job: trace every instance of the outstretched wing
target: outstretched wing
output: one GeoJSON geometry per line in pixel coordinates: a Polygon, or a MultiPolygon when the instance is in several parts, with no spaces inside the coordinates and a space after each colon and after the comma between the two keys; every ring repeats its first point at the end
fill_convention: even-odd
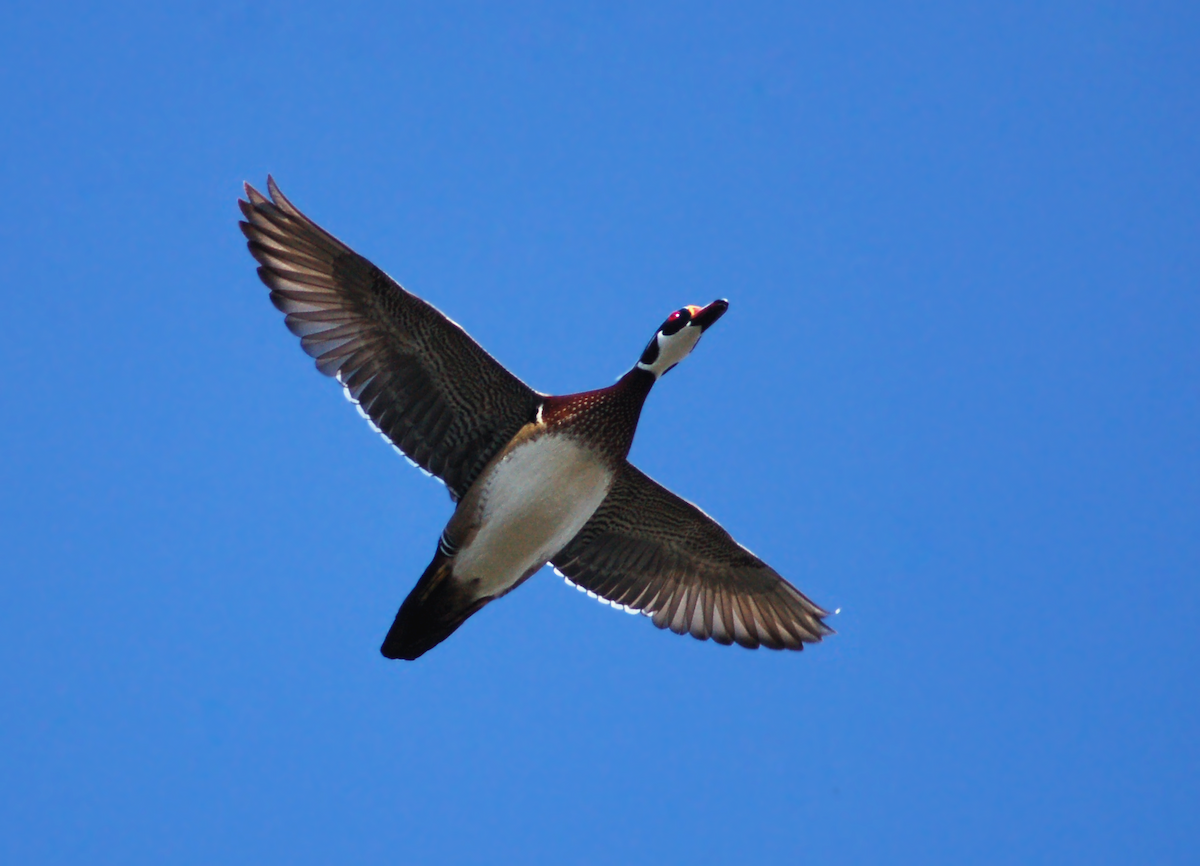
{"type": "Polygon", "coordinates": [[[238,201],[246,220],[239,223],[275,305],[286,314],[285,322],[322,373],[336,378],[377,430],[421,468],[441,478],[457,501],[489,460],[534,416],[541,397],[498,363],[461,328],[428,303],[411,294],[366,259],[352,251],[297,210],[268,177],[269,200],[247,183],[247,201],[238,201]]]}
{"type": "Polygon", "coordinates": [[[615,604],[650,615],[656,626],[725,644],[736,642],[744,647],[801,650],[804,643],[819,641],[833,630],[822,622],[828,614],[735,540],[710,517],[626,462],[604,502],[575,538],[552,560],[556,569],[575,585],[615,604]]]}

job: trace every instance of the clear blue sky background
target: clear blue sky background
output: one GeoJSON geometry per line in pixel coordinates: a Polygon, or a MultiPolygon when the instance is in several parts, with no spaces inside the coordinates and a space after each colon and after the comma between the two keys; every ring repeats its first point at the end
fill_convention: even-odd
{"type": "Polygon", "coordinates": [[[208,0],[191,4],[9,7],[0,30],[0,297],[8,359],[1,385],[0,860],[6,863],[1188,863],[1200,856],[1200,541],[1200,291],[1200,8],[1193,3],[798,4],[449,4],[316,7],[208,0]],[[416,664],[386,663],[376,649],[452,509],[445,492],[388,450],[303,354],[268,301],[236,226],[239,184],[271,173],[308,213],[455,319],[534,388],[563,393],[605,385],[630,366],[663,316],[680,305],[729,297],[731,311],[649,400],[632,459],[710,513],[836,616],[837,637],[800,655],[751,652],[683,639],[590,601],[545,571],[416,664]]]}

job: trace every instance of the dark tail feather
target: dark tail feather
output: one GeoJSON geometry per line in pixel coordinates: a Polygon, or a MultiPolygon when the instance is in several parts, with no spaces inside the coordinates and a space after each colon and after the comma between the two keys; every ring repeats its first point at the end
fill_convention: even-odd
{"type": "Polygon", "coordinates": [[[439,550],[414,588],[403,603],[381,647],[381,654],[390,659],[414,660],[447,638],[468,618],[490,601],[488,597],[477,598],[470,595],[463,586],[452,579],[451,574],[454,560],[439,550]]]}

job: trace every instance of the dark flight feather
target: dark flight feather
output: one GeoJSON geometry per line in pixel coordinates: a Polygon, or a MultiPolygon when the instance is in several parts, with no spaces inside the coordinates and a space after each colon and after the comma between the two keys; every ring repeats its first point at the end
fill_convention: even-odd
{"type": "Polygon", "coordinates": [[[247,201],[238,202],[246,219],[240,224],[275,306],[286,314],[286,323],[323,374],[337,378],[380,432],[423,469],[441,478],[457,502],[490,458],[501,449],[534,414],[541,397],[493,359],[464,330],[425,301],[409,293],[387,275],[301,214],[268,178],[269,199],[247,184],[247,201]]]}
{"type": "Polygon", "coordinates": [[[552,560],[556,569],[574,584],[611,602],[648,614],[656,626],[725,644],[798,650],[833,632],[823,621],[828,614],[736,541],[703,511],[662,487],[631,464],[624,463],[607,498],[574,539],[552,560]]]}

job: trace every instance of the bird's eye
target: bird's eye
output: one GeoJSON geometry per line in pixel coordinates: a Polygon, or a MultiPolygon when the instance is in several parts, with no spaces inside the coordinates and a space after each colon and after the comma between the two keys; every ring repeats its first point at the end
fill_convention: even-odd
{"type": "Polygon", "coordinates": [[[664,336],[670,336],[681,330],[691,319],[691,311],[685,308],[671,314],[663,325],[660,330],[664,336]]]}

